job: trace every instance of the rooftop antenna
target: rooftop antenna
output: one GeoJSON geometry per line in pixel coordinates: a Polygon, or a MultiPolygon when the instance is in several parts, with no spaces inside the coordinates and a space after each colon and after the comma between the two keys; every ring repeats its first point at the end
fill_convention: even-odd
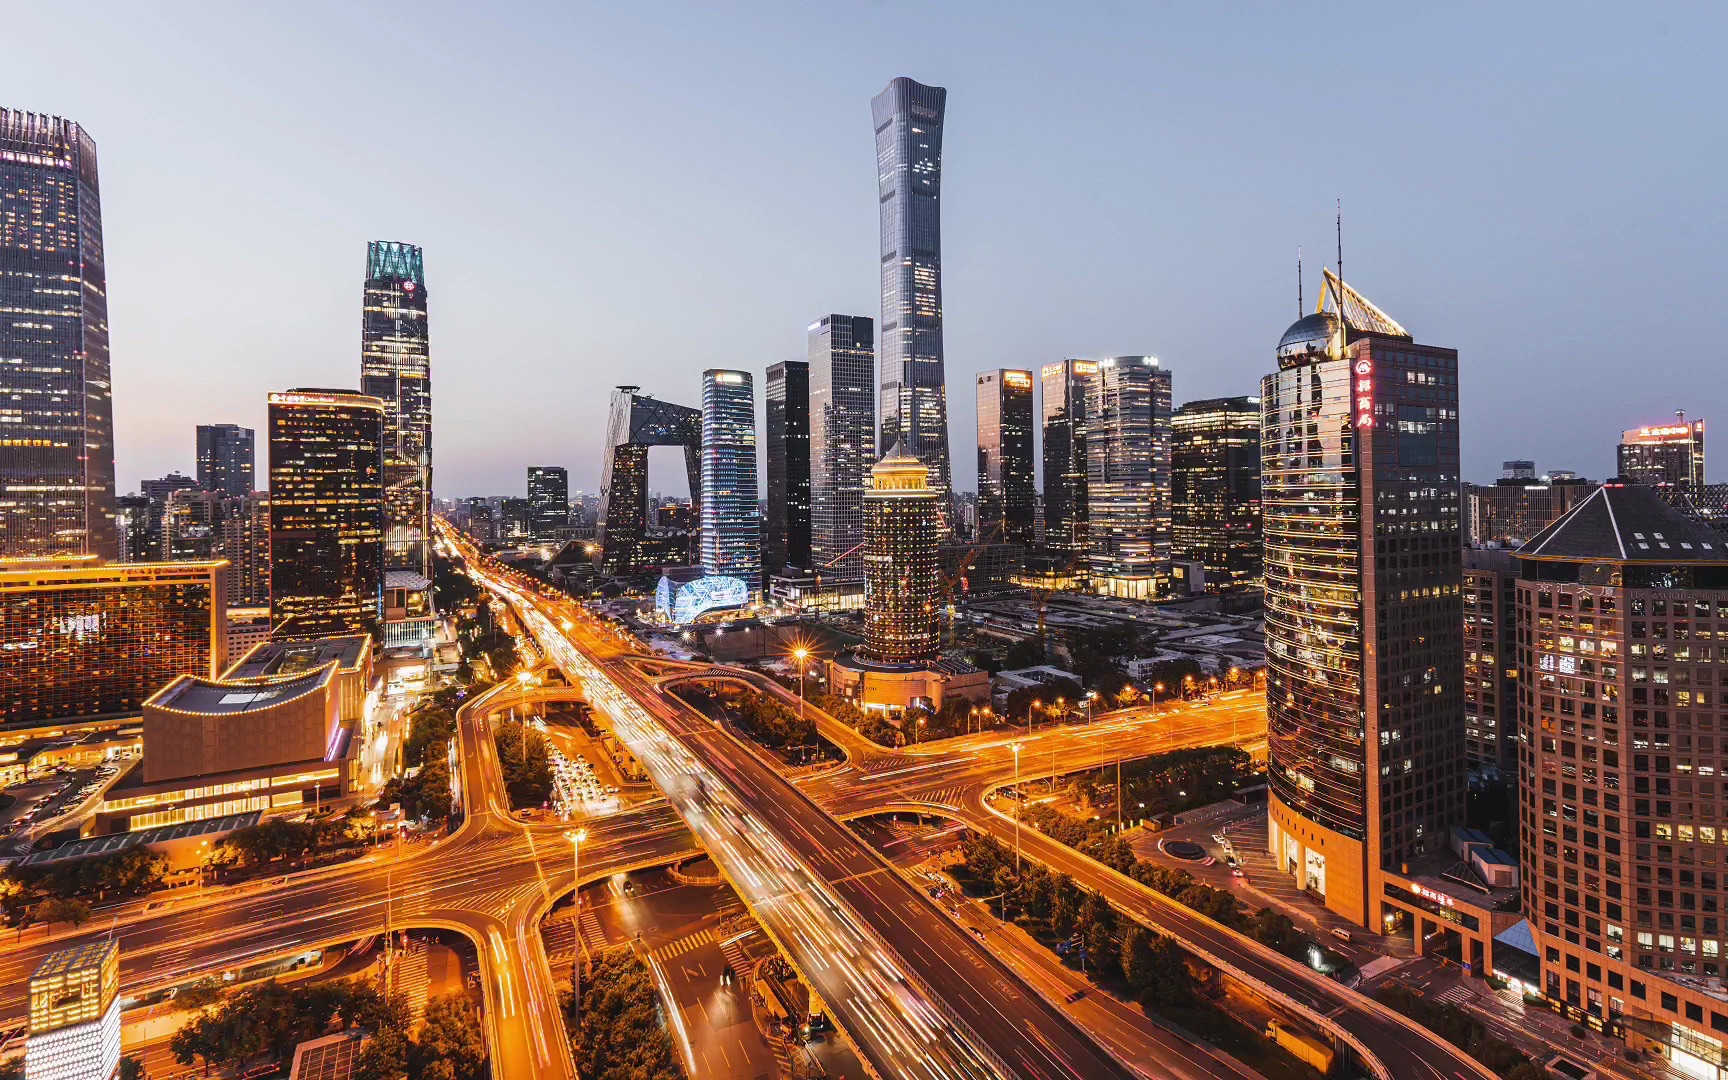
{"type": "Polygon", "coordinates": [[[1341,323],[1345,318],[1344,278],[1342,264],[1342,237],[1341,214],[1341,198],[1337,202],[1336,230],[1337,244],[1338,307],[1341,323]]]}
{"type": "Polygon", "coordinates": [[[1305,309],[1302,249],[1299,245],[1297,262],[1298,278],[1298,319],[1304,317],[1305,309]]]}

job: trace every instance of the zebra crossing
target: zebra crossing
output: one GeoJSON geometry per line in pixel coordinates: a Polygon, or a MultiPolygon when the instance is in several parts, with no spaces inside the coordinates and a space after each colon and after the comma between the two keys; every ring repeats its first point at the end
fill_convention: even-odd
{"type": "Polygon", "coordinates": [[[654,949],[652,955],[661,962],[670,961],[715,941],[717,937],[717,930],[713,926],[694,934],[674,941],[654,949]]]}
{"type": "Polygon", "coordinates": [[[585,945],[587,952],[592,953],[601,951],[608,947],[609,942],[596,910],[591,907],[584,907],[579,921],[581,938],[585,945]]]}
{"type": "Polygon", "coordinates": [[[1455,985],[1442,993],[1436,996],[1435,1000],[1444,1003],[1456,1005],[1463,1005],[1473,1000],[1474,996],[1469,987],[1461,983],[1455,985]]]}
{"type": "Polygon", "coordinates": [[[429,998],[430,982],[428,949],[424,943],[414,942],[405,950],[397,954],[393,976],[396,990],[405,996],[411,1017],[417,1022],[423,1015],[429,998]]]}

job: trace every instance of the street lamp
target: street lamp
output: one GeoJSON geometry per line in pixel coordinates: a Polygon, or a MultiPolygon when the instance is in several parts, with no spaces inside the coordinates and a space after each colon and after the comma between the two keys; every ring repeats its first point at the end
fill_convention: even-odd
{"type": "Polygon", "coordinates": [[[565,834],[572,844],[573,850],[573,927],[575,934],[576,948],[573,966],[573,978],[572,987],[576,1029],[580,1031],[580,976],[581,954],[580,893],[580,846],[587,836],[586,829],[578,829],[565,834]]]}
{"type": "Polygon", "coordinates": [[[1092,721],[1092,702],[1099,695],[1094,691],[1088,691],[1083,699],[1086,710],[1086,722],[1088,727],[1092,721]]]}
{"type": "Polygon", "coordinates": [[[793,656],[798,661],[799,675],[799,720],[802,721],[804,717],[805,675],[806,671],[805,663],[810,651],[805,646],[799,646],[793,649],[793,656]]]}
{"type": "Polygon", "coordinates": [[[921,715],[916,719],[915,730],[915,745],[918,744],[921,738],[921,732],[926,723],[926,717],[921,715]]]}
{"type": "Polygon", "coordinates": [[[1018,742],[1009,743],[1009,749],[1013,752],[1015,767],[1015,788],[1017,797],[1015,801],[1015,842],[1016,878],[1020,873],[1020,806],[1024,792],[1019,791],[1019,766],[1022,744],[1018,742]]]}

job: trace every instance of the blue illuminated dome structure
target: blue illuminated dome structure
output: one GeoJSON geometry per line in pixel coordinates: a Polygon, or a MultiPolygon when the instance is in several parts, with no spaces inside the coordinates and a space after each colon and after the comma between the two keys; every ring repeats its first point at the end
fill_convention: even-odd
{"type": "Polygon", "coordinates": [[[664,618],[675,624],[689,624],[710,611],[743,607],[749,603],[750,595],[749,585],[744,579],[725,575],[702,575],[699,568],[668,568],[660,579],[656,591],[656,611],[664,618]]]}

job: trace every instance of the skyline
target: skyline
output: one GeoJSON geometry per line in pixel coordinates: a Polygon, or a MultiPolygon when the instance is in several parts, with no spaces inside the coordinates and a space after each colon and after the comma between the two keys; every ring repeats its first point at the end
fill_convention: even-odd
{"type": "MultiPolygon", "coordinates": [[[[1721,327],[1711,270],[1728,225],[1703,186],[1724,151],[1689,134],[1723,105],[1723,87],[1702,50],[1722,15],[1702,8],[1662,26],[1626,26],[1595,11],[1559,27],[1532,14],[1357,15],[1350,71],[1375,94],[1291,94],[1291,56],[1323,57],[1332,29],[1302,14],[1160,13],[1067,26],[1015,9],[980,27],[967,9],[931,13],[919,42],[891,36],[905,5],[827,8],[824,20],[696,11],[652,36],[625,11],[566,15],[523,7],[480,27],[430,8],[381,70],[364,62],[386,18],[331,10],[144,17],[119,7],[83,33],[88,59],[75,79],[48,56],[22,55],[0,80],[0,101],[77,120],[96,140],[102,160],[120,492],[172,469],[191,472],[196,423],[262,425],[266,393],[301,385],[353,385],[353,296],[365,241],[389,237],[425,247],[435,291],[441,496],[520,492],[527,461],[567,465],[577,490],[597,487],[604,402],[562,390],[618,367],[664,400],[693,405],[706,366],[751,370],[802,356],[802,328],[826,311],[876,311],[872,96],[897,75],[947,87],[944,314],[956,488],[973,491],[971,383],[977,371],[1128,353],[1157,354],[1174,374],[1176,401],[1251,393],[1295,309],[1294,249],[1307,248],[1309,298],[1331,257],[1333,200],[1343,199],[1349,278],[1427,339],[1461,352],[1464,478],[1491,481],[1504,458],[1610,476],[1617,432],[1673,415],[1720,416],[1723,397],[1708,363],[1721,327]],[[388,85],[404,104],[391,140],[375,140],[375,121],[332,122],[349,100],[388,85]],[[763,84],[800,87],[757,117],[725,106],[763,84]],[[1344,133],[1339,168],[1289,166],[1334,129],[1344,133]],[[551,259],[498,251],[533,223],[551,259]],[[1412,166],[1364,171],[1349,164],[1360,153],[1408,156],[1412,166]],[[847,33],[869,46],[841,54],[805,47],[847,33]],[[744,160],[770,161],[776,184],[744,183],[744,160]],[[493,169],[467,168],[482,119],[493,169]],[[1527,402],[1538,393],[1552,405],[1532,424],[1527,402]],[[1406,49],[1415,34],[1434,45],[1431,59],[1406,49]],[[496,199],[499,169],[519,179],[496,199]],[[1655,332],[1663,363],[1643,361],[1655,332]]],[[[19,34],[50,30],[46,15],[18,13],[19,34]]]]}

